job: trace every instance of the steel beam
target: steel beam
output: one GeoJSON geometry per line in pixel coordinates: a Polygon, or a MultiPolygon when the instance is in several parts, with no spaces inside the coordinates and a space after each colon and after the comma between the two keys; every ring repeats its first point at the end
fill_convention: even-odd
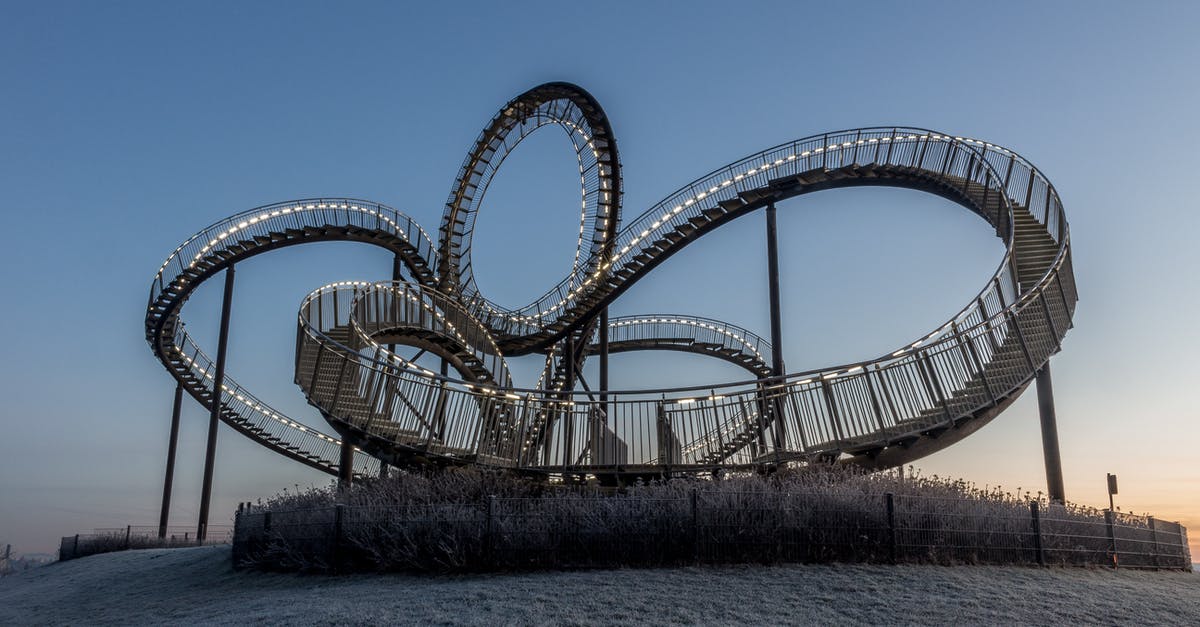
{"type": "Polygon", "coordinates": [[[183,393],[183,384],[177,382],[174,397],[166,467],[158,533],[160,539],[165,538],[167,530],[175,464],[183,393]]]}
{"type": "MultiPolygon", "coordinates": [[[[402,260],[399,254],[395,254],[393,258],[391,279],[394,285],[402,279],[402,260]]],[[[389,468],[387,462],[380,460],[379,478],[387,478],[389,473],[389,468]]],[[[395,354],[396,350],[396,344],[392,343],[387,346],[389,352],[395,354]]],[[[420,352],[412,361],[414,362],[420,357],[420,352]]],[[[386,406],[391,407],[390,403],[386,406]]],[[[431,435],[433,430],[431,427],[431,435]]]]}
{"type": "Polygon", "coordinates": [[[231,264],[226,268],[219,334],[217,357],[213,382],[213,393],[207,439],[205,463],[197,532],[197,543],[205,541],[208,522],[215,457],[218,424],[222,407],[222,394],[226,360],[231,306],[235,275],[235,266],[231,264]]]}
{"type": "Polygon", "coordinates": [[[600,311],[599,324],[599,377],[600,399],[601,403],[605,403],[604,410],[607,416],[608,410],[607,406],[609,383],[609,320],[608,311],[607,307],[600,311]]]}
{"type": "MultiPolygon", "coordinates": [[[[772,352],[772,377],[781,377],[784,373],[782,350],[782,331],[780,297],[778,250],[776,212],[776,204],[772,201],[766,206],[766,225],[769,299],[772,352]]],[[[777,451],[786,447],[786,430],[782,424],[783,416],[778,403],[772,401],[773,425],[777,451]]]]}
{"type": "Polygon", "coordinates": [[[1038,373],[1036,380],[1039,411],[1049,498],[1055,502],[1065,502],[1065,493],[1053,395],[1050,366],[1048,361],[1038,373]]]}
{"type": "Polygon", "coordinates": [[[353,477],[353,469],[354,447],[344,436],[342,442],[340,449],[338,480],[338,487],[340,491],[351,488],[353,477]]]}

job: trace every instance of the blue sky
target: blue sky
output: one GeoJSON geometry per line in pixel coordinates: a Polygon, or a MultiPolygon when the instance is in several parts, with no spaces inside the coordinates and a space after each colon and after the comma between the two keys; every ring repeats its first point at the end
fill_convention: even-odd
{"type": "MultiPolygon", "coordinates": [[[[624,166],[625,216],[629,219],[692,179],[752,152],[795,138],[842,128],[900,123],[985,139],[1018,150],[1046,173],[1064,200],[1071,226],[1081,301],[1073,328],[1053,363],[1068,498],[1102,505],[1105,471],[1121,475],[1120,506],[1189,522],[1200,538],[1200,472],[1195,459],[1200,407],[1193,390],[1200,343],[1194,330],[1197,205],[1192,187],[1196,158],[1200,10],[1192,3],[858,3],[844,8],[828,3],[458,3],[444,7],[396,3],[133,3],[4,2],[0,9],[0,186],[7,229],[0,264],[5,294],[0,321],[8,332],[0,363],[0,540],[25,551],[49,550],[61,536],[92,528],[156,521],[173,384],[144,343],[142,324],[148,281],[167,253],[205,225],[246,208],[294,198],[343,195],[373,199],[407,212],[433,232],[464,152],[499,105],[531,86],[554,79],[576,82],[596,95],[614,124],[624,166]]],[[[939,325],[980,289],[1003,252],[982,221],[941,199],[903,190],[869,189],[817,193],[780,206],[786,355],[790,371],[881,355],[939,325]]],[[[476,272],[484,293],[505,304],[521,305],[567,273],[577,224],[571,155],[563,135],[535,134],[505,165],[485,203],[476,238],[476,272]]],[[[290,380],[296,306],[309,290],[332,280],[388,278],[389,259],[378,250],[347,244],[322,244],[265,255],[239,267],[229,372],[269,402],[312,424],[321,424],[290,380]]],[[[739,220],[678,254],[619,301],[612,313],[679,312],[725,319],[768,334],[762,215],[739,220]]],[[[1033,393],[980,432],[918,464],[926,472],[1037,490],[1045,486],[1033,393]]],[[[236,503],[328,479],[222,429],[212,523],[225,522],[236,503]]],[[[728,367],[685,355],[614,357],[613,386],[697,384],[742,377],[728,367]]],[[[198,404],[186,404],[172,524],[194,525],[206,418],[198,404]]],[[[183,312],[197,338],[214,347],[220,285],[203,287],[183,312]]]]}

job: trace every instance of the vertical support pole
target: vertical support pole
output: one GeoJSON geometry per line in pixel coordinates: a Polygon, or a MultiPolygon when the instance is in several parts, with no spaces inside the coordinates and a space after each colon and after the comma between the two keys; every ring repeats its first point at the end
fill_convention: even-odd
{"type": "Polygon", "coordinates": [[[343,542],[344,528],[345,520],[344,522],[345,505],[340,503],[335,505],[334,516],[333,540],[330,549],[330,568],[334,574],[339,571],[341,557],[341,546],[343,542]]]}
{"type": "Polygon", "coordinates": [[[216,369],[213,381],[213,392],[207,440],[205,463],[197,532],[197,542],[202,544],[206,536],[210,504],[217,432],[222,405],[223,382],[225,370],[229,329],[230,314],[235,274],[235,266],[230,264],[225,271],[225,277],[221,319],[220,321],[216,369]]]}
{"type": "Polygon", "coordinates": [[[694,563],[698,564],[700,559],[700,548],[698,510],[698,491],[694,487],[690,492],[691,537],[693,548],[693,559],[694,563]]]}
{"type": "Polygon", "coordinates": [[[444,440],[446,434],[447,418],[447,407],[446,378],[449,374],[449,363],[444,357],[440,361],[439,373],[442,378],[439,383],[441,389],[439,393],[438,408],[436,413],[437,425],[437,435],[440,440],[444,440]]]}
{"type": "Polygon", "coordinates": [[[128,550],[131,548],[131,525],[127,525],[125,537],[125,549],[128,550]]]}
{"type": "Polygon", "coordinates": [[[609,383],[609,318],[607,306],[600,312],[599,321],[599,382],[600,392],[599,396],[600,400],[603,405],[606,417],[608,413],[608,406],[607,406],[609,383]]]}
{"type": "Polygon", "coordinates": [[[783,375],[782,340],[782,331],[780,299],[776,210],[775,203],[771,201],[766,208],[767,249],[770,319],[772,350],[772,376],[777,377],[783,375]]]}
{"type": "Polygon", "coordinates": [[[569,465],[573,465],[574,446],[573,434],[573,415],[574,409],[572,404],[573,398],[572,392],[575,388],[576,378],[576,345],[573,337],[569,333],[564,341],[565,378],[562,397],[563,403],[563,433],[564,437],[563,458],[564,481],[566,477],[566,470],[569,465]]]}
{"type": "Polygon", "coordinates": [[[1033,537],[1037,565],[1045,566],[1045,558],[1041,532],[1039,502],[1035,501],[1030,501],[1031,522],[1031,526],[1033,537]]]}
{"type": "Polygon", "coordinates": [[[496,497],[490,494],[487,499],[486,509],[485,530],[485,564],[489,567],[495,567],[494,552],[495,511],[495,503],[496,497]]]}
{"type": "Polygon", "coordinates": [[[339,462],[338,485],[339,490],[346,490],[351,487],[353,478],[353,470],[354,448],[352,444],[344,437],[341,444],[339,462]]]}
{"type": "Polygon", "coordinates": [[[593,449],[592,453],[593,463],[607,463],[608,458],[606,448],[607,439],[606,432],[610,421],[609,388],[609,318],[607,306],[600,311],[598,335],[599,339],[599,383],[600,391],[599,395],[601,415],[597,417],[597,424],[592,427],[593,433],[593,449]]]}
{"type": "Polygon", "coordinates": [[[1048,361],[1038,373],[1036,380],[1039,411],[1049,498],[1053,502],[1065,502],[1064,486],[1054,404],[1050,367],[1048,361]]]}
{"type": "Polygon", "coordinates": [[[569,400],[576,383],[576,345],[573,337],[569,334],[564,339],[564,358],[565,379],[563,389],[564,394],[565,392],[564,400],[569,400]]]}
{"type": "MultiPolygon", "coordinates": [[[[771,200],[766,207],[767,251],[770,318],[772,351],[772,377],[780,377],[784,375],[782,344],[782,330],[780,296],[778,250],[776,212],[775,202],[771,200]]],[[[772,424],[775,437],[776,455],[786,446],[786,435],[781,408],[776,399],[769,404],[773,416],[772,424]]],[[[775,383],[783,383],[778,378],[775,383]]]]}
{"type": "Polygon", "coordinates": [[[1157,569],[1161,567],[1160,558],[1160,548],[1158,539],[1157,526],[1155,519],[1152,517],[1148,517],[1147,522],[1151,532],[1152,544],[1152,564],[1157,569]]]}
{"type": "Polygon", "coordinates": [[[1115,513],[1111,510],[1106,510],[1105,515],[1109,558],[1112,567],[1117,568],[1119,564],[1117,552],[1114,525],[1115,513]]]}
{"type": "Polygon", "coordinates": [[[177,448],[183,390],[182,383],[177,383],[174,397],[167,458],[160,514],[158,537],[161,539],[165,538],[169,517],[169,513],[177,448]]]}
{"type": "Polygon", "coordinates": [[[889,555],[889,561],[894,564],[897,562],[898,553],[897,546],[897,535],[895,513],[894,494],[890,492],[885,494],[888,531],[889,555]]]}
{"type": "MultiPolygon", "coordinates": [[[[401,270],[402,266],[402,259],[398,253],[393,258],[391,281],[395,284],[402,280],[401,270]]],[[[395,314],[389,313],[384,315],[390,319],[394,315],[398,316],[400,308],[396,303],[394,293],[392,296],[392,307],[395,314]]],[[[387,463],[381,461],[380,477],[387,477],[387,463]]],[[[395,354],[396,350],[396,343],[389,343],[386,348],[390,353],[395,354]]],[[[389,398],[385,405],[389,410],[392,402],[389,398]]],[[[387,381],[385,377],[385,386],[387,381]]],[[[389,420],[392,417],[388,416],[389,420]]]]}

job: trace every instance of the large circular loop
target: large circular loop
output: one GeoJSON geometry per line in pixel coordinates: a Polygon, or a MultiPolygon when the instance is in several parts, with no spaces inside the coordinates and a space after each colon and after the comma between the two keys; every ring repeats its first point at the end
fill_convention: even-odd
{"type": "Polygon", "coordinates": [[[471,251],[475,223],[488,187],[506,158],[526,137],[544,126],[555,125],[564,130],[574,147],[580,174],[580,227],[575,256],[569,276],[593,273],[613,241],[620,218],[621,176],[616,143],[606,115],[596,100],[582,88],[568,83],[554,82],[535,87],[515,98],[504,106],[481,133],[465,160],[447,202],[440,229],[439,251],[442,262],[439,275],[440,289],[448,294],[457,294],[466,302],[495,309],[480,292],[472,272],[471,251]]]}

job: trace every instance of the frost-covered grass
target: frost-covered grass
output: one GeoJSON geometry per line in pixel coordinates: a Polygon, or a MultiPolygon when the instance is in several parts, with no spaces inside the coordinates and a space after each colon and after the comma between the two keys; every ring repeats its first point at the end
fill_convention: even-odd
{"type": "MultiPolygon", "coordinates": [[[[1050,505],[1042,497],[938,478],[822,467],[711,480],[678,480],[635,485],[616,491],[590,486],[555,486],[506,475],[459,469],[431,475],[400,474],[340,491],[332,487],[280,494],[239,515],[234,554],[240,565],[260,568],[325,572],[343,570],[459,572],[545,568],[646,567],[707,563],[851,562],[1034,563],[1038,561],[1030,500],[1038,504],[1044,560],[1052,564],[1111,564],[1104,512],[1075,506],[1050,505]]],[[[1186,558],[1162,542],[1152,543],[1145,518],[1119,520],[1118,553],[1126,553],[1125,565],[1182,566],[1186,558]],[[1156,563],[1152,551],[1164,553],[1156,563]]]]}
{"type": "MultiPolygon", "coordinates": [[[[173,535],[160,539],[156,533],[147,532],[129,533],[124,530],[97,530],[95,533],[63,538],[60,548],[60,560],[75,559],[91,555],[118,551],[157,548],[178,548],[196,546],[198,541],[183,536],[173,535]]],[[[205,543],[210,544],[222,544],[228,542],[227,534],[214,533],[205,543]]]]}
{"type": "Polygon", "coordinates": [[[828,565],[735,566],[447,576],[379,575],[302,575],[233,570],[228,546],[183,549],[132,551],[100,555],[45,566],[0,580],[0,625],[69,624],[105,625],[251,623],[315,625],[365,624],[580,625],[702,624],[706,625],[813,624],[1200,624],[1200,575],[1194,573],[1024,567],[832,564],[828,565]]]}

